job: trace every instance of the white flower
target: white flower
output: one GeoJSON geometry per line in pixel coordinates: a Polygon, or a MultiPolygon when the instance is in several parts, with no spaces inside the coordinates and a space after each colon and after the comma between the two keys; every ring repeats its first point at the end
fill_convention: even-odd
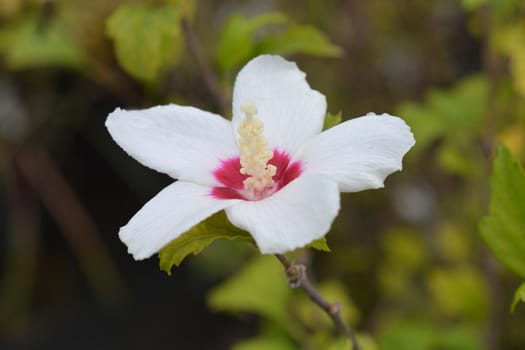
{"type": "Polygon", "coordinates": [[[194,108],[175,105],[159,106],[143,110],[129,111],[117,109],[108,116],[106,125],[114,140],[131,156],[143,164],[178,180],[164,189],[146,204],[119,232],[119,236],[135,259],[148,258],[174,239],[214,213],[224,209],[230,221],[252,235],[262,253],[283,253],[308,244],[326,234],[340,207],[340,192],[351,192],[383,187],[383,181],[389,174],[402,168],[402,157],[416,143],[408,126],[400,119],[387,114],[379,115],[372,114],[349,120],[321,133],[326,109],[326,101],[323,95],[309,87],[304,74],[295,64],[277,56],[262,55],[250,61],[238,74],[233,91],[233,118],[231,122],[217,115],[194,108]]]}

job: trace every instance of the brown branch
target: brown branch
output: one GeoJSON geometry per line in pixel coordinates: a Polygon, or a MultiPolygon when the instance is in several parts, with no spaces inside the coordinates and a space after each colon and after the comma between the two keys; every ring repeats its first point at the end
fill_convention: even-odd
{"type": "Polygon", "coordinates": [[[26,145],[17,150],[14,161],[21,173],[32,187],[57,223],[67,241],[78,258],[80,263],[99,298],[109,306],[118,298],[125,296],[125,289],[118,272],[95,224],[72,189],[67,183],[52,160],[44,150],[36,146],[26,145]]]}
{"type": "Polygon", "coordinates": [[[127,79],[124,75],[102,61],[92,56],[88,56],[86,64],[86,68],[82,72],[83,76],[87,79],[102,87],[118,97],[120,99],[128,106],[141,107],[144,99],[143,95],[138,93],[133,87],[134,86],[132,81],[127,79]]]}
{"type": "Polygon", "coordinates": [[[224,116],[230,110],[228,99],[225,94],[224,94],[216,77],[211,70],[204,57],[201,52],[198,40],[189,23],[187,18],[183,18],[181,22],[184,37],[190,53],[193,57],[195,62],[209,92],[217,102],[224,116]]]}
{"type": "Polygon", "coordinates": [[[280,254],[276,254],[276,256],[283,266],[285,270],[290,288],[296,288],[300,287],[307,293],[311,300],[324,310],[331,319],[342,334],[349,338],[352,344],[352,349],[357,350],[361,349],[354,333],[350,326],[345,323],[340,314],[340,312],[342,305],[338,303],[330,303],[324,299],[307,277],[306,270],[306,266],[302,264],[290,263],[284,255],[280,254]]]}
{"type": "Polygon", "coordinates": [[[40,217],[36,199],[28,188],[23,178],[16,170],[12,163],[12,154],[9,146],[3,142],[2,146],[8,150],[9,160],[0,159],[0,169],[5,187],[5,199],[7,207],[7,224],[5,228],[7,236],[4,251],[6,255],[5,263],[0,289],[0,325],[7,332],[29,326],[32,301],[35,289],[38,252],[40,240],[40,217]]]}

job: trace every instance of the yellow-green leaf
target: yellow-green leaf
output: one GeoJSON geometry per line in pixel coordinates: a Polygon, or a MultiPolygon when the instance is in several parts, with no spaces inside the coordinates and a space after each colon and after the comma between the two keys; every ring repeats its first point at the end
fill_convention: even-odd
{"type": "Polygon", "coordinates": [[[195,226],[188,231],[169,243],[159,251],[159,263],[160,269],[171,275],[172,266],[179,266],[184,259],[191,254],[197,255],[217,239],[236,240],[242,240],[247,242],[254,243],[252,237],[246,232],[232,225],[228,220],[224,212],[221,211],[195,226]]]}
{"type": "Polygon", "coordinates": [[[277,12],[266,13],[250,18],[245,18],[243,15],[235,14],[229,17],[226,22],[218,43],[216,51],[216,59],[219,66],[223,71],[233,68],[245,62],[254,55],[254,36],[256,32],[264,27],[277,24],[285,23],[288,20],[284,14],[277,12]]]}
{"type": "Polygon", "coordinates": [[[489,1],[486,0],[462,0],[462,6],[467,10],[474,10],[484,5],[489,1]]]}
{"type": "Polygon", "coordinates": [[[493,163],[493,172],[490,179],[490,194],[489,215],[481,220],[480,225],[481,235],[495,256],[504,264],[520,276],[525,277],[525,174],[519,164],[513,160],[510,152],[504,145],[500,145],[493,163]]]}
{"type": "Polygon", "coordinates": [[[233,277],[212,290],[208,297],[208,303],[211,308],[215,310],[235,312],[250,312],[259,314],[267,317],[271,320],[286,328],[288,317],[287,305],[291,292],[287,285],[284,272],[282,267],[274,256],[264,255],[260,255],[243,267],[242,270],[233,277]]]}
{"type": "Polygon", "coordinates": [[[0,51],[3,52],[6,65],[10,68],[15,69],[21,69],[48,66],[56,66],[77,67],[82,64],[84,57],[83,53],[80,48],[69,35],[67,29],[60,23],[56,21],[51,21],[43,25],[39,25],[39,19],[35,16],[30,16],[17,22],[2,28],[0,32],[0,51]]]}
{"type": "Polygon", "coordinates": [[[515,88],[522,97],[525,97],[525,25],[520,22],[508,26],[499,30],[496,34],[495,39],[496,45],[509,59],[510,63],[510,67],[515,88]]]}
{"type": "Polygon", "coordinates": [[[460,267],[434,268],[427,274],[427,286],[431,296],[430,304],[441,314],[450,317],[461,317],[475,321],[486,319],[488,302],[487,287],[484,279],[479,271],[472,267],[468,266],[462,266],[460,267]]]}
{"type": "Polygon", "coordinates": [[[455,146],[478,135],[478,131],[483,127],[483,121],[486,111],[484,103],[487,97],[488,87],[485,77],[476,75],[465,78],[449,89],[432,89],[426,94],[424,103],[406,102],[401,104],[397,112],[410,126],[417,139],[416,147],[409,153],[413,155],[424,150],[436,140],[444,139],[448,142],[452,142],[455,146]],[[452,134],[450,130],[456,130],[452,134]]]}
{"type": "Polygon", "coordinates": [[[511,306],[511,310],[513,313],[517,305],[520,301],[525,303],[525,282],[520,285],[520,286],[516,291],[514,295],[513,301],[511,306]]]}
{"type": "Polygon", "coordinates": [[[322,32],[313,26],[305,25],[292,25],[287,31],[268,36],[262,39],[257,48],[258,53],[270,53],[283,55],[287,55],[299,53],[322,57],[337,57],[341,56],[343,52],[340,47],[330,42],[329,38],[322,32]]]}
{"type": "Polygon", "coordinates": [[[181,14],[181,16],[183,16],[189,19],[192,19],[195,13],[197,4],[196,5],[196,0],[165,0],[165,3],[176,7],[180,10],[181,14]]]}
{"type": "Polygon", "coordinates": [[[117,58],[122,67],[133,77],[144,82],[150,82],[158,79],[161,73],[174,65],[180,60],[184,46],[183,38],[180,26],[180,22],[183,12],[177,6],[169,5],[157,8],[142,4],[127,4],[118,8],[107,20],[106,29],[108,36],[113,39],[117,58]]]}
{"type": "Polygon", "coordinates": [[[332,114],[328,112],[325,117],[324,120],[323,130],[326,130],[341,123],[342,119],[342,112],[340,111],[336,114],[332,114]]]}
{"type": "Polygon", "coordinates": [[[260,337],[253,338],[246,340],[240,342],[234,345],[231,350],[296,350],[297,348],[289,339],[283,336],[278,337],[278,336],[271,337],[267,336],[258,336],[260,337]]]}
{"type": "Polygon", "coordinates": [[[312,248],[317,250],[325,252],[329,252],[331,251],[327,244],[326,237],[322,237],[316,240],[315,240],[308,245],[307,246],[308,248],[312,248]]]}

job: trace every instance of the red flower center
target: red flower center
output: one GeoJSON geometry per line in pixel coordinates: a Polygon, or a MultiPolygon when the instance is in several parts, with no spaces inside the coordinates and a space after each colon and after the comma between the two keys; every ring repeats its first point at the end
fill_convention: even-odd
{"type": "Polygon", "coordinates": [[[252,190],[246,190],[242,182],[249,176],[240,172],[241,166],[240,161],[240,157],[235,157],[221,161],[221,166],[214,170],[213,174],[218,181],[225,186],[221,187],[217,186],[212,188],[211,195],[218,199],[226,199],[259,200],[267,197],[279,190],[298,177],[302,172],[302,166],[300,162],[296,162],[290,163],[290,156],[286,153],[278,150],[274,150],[274,154],[272,159],[267,163],[275,166],[277,169],[276,174],[271,178],[276,182],[274,186],[266,188],[260,191],[252,190]]]}

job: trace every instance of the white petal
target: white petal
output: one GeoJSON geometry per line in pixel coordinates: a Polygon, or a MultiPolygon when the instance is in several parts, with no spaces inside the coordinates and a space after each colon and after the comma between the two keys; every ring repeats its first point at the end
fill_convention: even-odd
{"type": "Polygon", "coordinates": [[[238,147],[231,129],[231,123],[220,116],[191,107],[172,105],[155,107],[143,110],[133,110],[129,111],[117,109],[107,117],[106,126],[114,140],[131,156],[146,166],[169,175],[174,178],[207,185],[214,185],[218,184],[211,171],[220,165],[220,159],[228,158],[239,154],[238,147]]]}
{"type": "Polygon", "coordinates": [[[393,172],[402,169],[402,157],[416,143],[410,129],[402,119],[387,114],[377,115],[370,113],[366,116],[352,119],[325,131],[310,141],[294,156],[294,160],[301,159],[303,163],[305,173],[322,174],[330,176],[338,182],[341,191],[348,192],[354,192],[374,188],[381,188],[386,177],[393,172]]]}
{"type": "Polygon", "coordinates": [[[259,201],[241,201],[226,209],[227,216],[233,224],[251,233],[262,253],[267,254],[283,253],[304,246],[325,235],[329,230],[331,225],[339,210],[340,203],[337,183],[329,178],[316,175],[301,176],[271,196],[259,201]]]}
{"type": "Polygon", "coordinates": [[[293,153],[308,139],[321,132],[326,109],[326,99],[322,94],[310,88],[305,78],[305,73],[298,69],[297,64],[285,60],[278,56],[264,55],[256,58],[249,62],[239,73],[236,80],[233,93],[233,125],[236,131],[239,124],[245,116],[240,109],[240,105],[244,102],[254,102],[258,111],[258,118],[264,122],[264,134],[268,141],[270,148],[277,148],[293,153]]]}
{"type": "Polygon", "coordinates": [[[148,202],[132,218],[128,223],[120,229],[119,234],[120,240],[128,246],[128,251],[137,260],[145,259],[157,252],[164,246],[207,217],[236,202],[235,200],[217,200],[209,195],[211,188],[181,181],[177,181],[164,189],[148,202]]]}

